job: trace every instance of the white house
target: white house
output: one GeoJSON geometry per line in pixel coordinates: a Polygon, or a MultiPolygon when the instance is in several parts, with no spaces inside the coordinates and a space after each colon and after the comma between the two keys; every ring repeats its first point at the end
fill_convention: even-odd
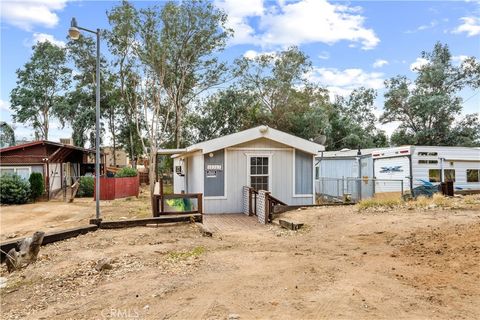
{"type": "MultiPolygon", "coordinates": [[[[306,205],[315,203],[314,169],[315,155],[324,150],[324,146],[266,126],[260,126],[226,136],[192,145],[184,149],[174,150],[174,193],[203,193],[203,213],[239,213],[243,211],[243,186],[249,186],[256,190],[263,190],[270,191],[271,195],[289,205],[306,205]]],[[[173,153],[169,150],[161,150],[160,154],[173,153]]]]}

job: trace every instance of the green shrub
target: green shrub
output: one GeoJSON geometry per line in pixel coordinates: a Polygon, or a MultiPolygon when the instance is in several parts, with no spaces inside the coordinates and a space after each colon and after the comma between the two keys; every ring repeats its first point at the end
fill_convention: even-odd
{"type": "Polygon", "coordinates": [[[30,198],[30,185],[26,180],[15,174],[5,174],[0,177],[0,204],[23,204],[27,202],[30,198]]]}
{"type": "Polygon", "coordinates": [[[94,193],[94,177],[90,177],[85,176],[81,177],[80,176],[79,187],[76,197],[93,197],[94,193]]]}
{"type": "Polygon", "coordinates": [[[44,193],[44,181],[43,177],[41,173],[34,172],[30,175],[29,179],[31,195],[31,198],[34,200],[43,195],[44,193]]]}
{"type": "Polygon", "coordinates": [[[115,177],[133,177],[137,176],[137,170],[133,168],[127,167],[123,167],[125,168],[121,168],[116,174],[115,177]]]}

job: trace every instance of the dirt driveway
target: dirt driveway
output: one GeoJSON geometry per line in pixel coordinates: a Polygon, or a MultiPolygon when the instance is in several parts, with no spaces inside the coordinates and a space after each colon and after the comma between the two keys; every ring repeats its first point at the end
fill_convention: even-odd
{"type": "MultiPolygon", "coordinates": [[[[91,198],[76,198],[73,203],[69,203],[58,201],[39,202],[22,205],[0,206],[0,241],[9,240],[30,235],[34,232],[40,230],[47,232],[66,229],[79,226],[84,226],[89,224],[89,220],[95,217],[95,201],[91,198]]],[[[101,201],[101,215],[103,219],[107,220],[127,218],[141,218],[151,216],[149,200],[149,192],[147,188],[143,188],[140,193],[139,198],[132,197],[110,201],[101,201]]]]}
{"type": "Polygon", "coordinates": [[[214,238],[202,237],[195,225],[184,225],[113,230],[103,230],[42,247],[39,262],[9,276],[3,268],[2,276],[7,277],[7,286],[1,290],[1,319],[228,319],[304,319],[480,319],[480,206],[467,209],[393,210],[386,212],[360,212],[353,207],[329,207],[288,212],[285,216],[305,223],[305,228],[295,232],[285,230],[273,225],[248,227],[251,220],[240,220],[236,227],[231,218],[226,229],[218,219],[209,224],[215,228],[214,238]],[[112,270],[98,271],[93,267],[100,258],[110,258],[112,270]]]}

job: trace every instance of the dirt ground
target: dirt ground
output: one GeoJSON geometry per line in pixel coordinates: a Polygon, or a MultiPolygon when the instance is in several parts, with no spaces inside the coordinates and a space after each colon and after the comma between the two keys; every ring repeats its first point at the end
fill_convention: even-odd
{"type": "Polygon", "coordinates": [[[9,275],[2,267],[1,276],[7,277],[7,286],[1,289],[1,319],[378,319],[480,319],[480,202],[467,208],[396,209],[376,211],[359,211],[356,206],[313,208],[288,212],[282,216],[306,224],[300,231],[288,231],[275,225],[261,226],[243,215],[222,224],[222,218],[208,219],[205,224],[214,230],[213,238],[202,237],[196,226],[191,224],[98,231],[43,247],[36,263],[9,275]],[[111,270],[97,271],[94,267],[101,258],[110,258],[111,270]]]}
{"type": "MultiPolygon", "coordinates": [[[[28,236],[39,230],[49,232],[87,225],[89,224],[89,220],[95,217],[95,201],[91,198],[76,198],[73,203],[68,203],[61,201],[38,202],[24,205],[7,205],[0,206],[0,241],[4,241],[28,236]]],[[[101,201],[101,215],[104,220],[116,220],[128,218],[142,218],[152,216],[149,200],[149,192],[148,188],[142,188],[138,198],[134,197],[112,200],[114,201],[101,201]]]]}

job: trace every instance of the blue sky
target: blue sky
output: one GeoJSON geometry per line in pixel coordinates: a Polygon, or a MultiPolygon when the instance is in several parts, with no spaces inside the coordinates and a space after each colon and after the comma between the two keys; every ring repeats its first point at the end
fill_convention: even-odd
{"type": "MultiPolygon", "coordinates": [[[[215,0],[215,4],[229,13],[229,24],[235,31],[235,35],[222,55],[223,59],[230,61],[243,55],[251,56],[283,49],[291,45],[297,45],[310,56],[315,68],[309,78],[330,89],[332,93],[346,95],[355,87],[364,86],[376,89],[379,95],[376,104],[380,115],[383,103],[383,81],[400,73],[414,80],[415,72],[411,68],[422,63],[419,57],[422,50],[430,51],[437,40],[448,44],[457,64],[466,56],[480,57],[480,1],[336,1],[314,0],[288,1],[236,0],[215,0]]],[[[65,41],[71,17],[75,16],[81,26],[89,28],[109,28],[105,12],[118,3],[114,1],[58,0],[36,0],[26,1],[0,0],[1,10],[0,30],[1,34],[0,119],[12,123],[11,113],[9,109],[9,95],[15,84],[16,78],[15,71],[27,62],[31,54],[31,47],[35,42],[48,40],[62,45],[65,41]]],[[[464,99],[464,113],[480,113],[480,93],[467,89],[460,93],[464,99]]],[[[68,137],[72,131],[68,128],[60,128],[58,122],[52,121],[50,139],[57,142],[60,137],[68,137]]],[[[33,137],[33,132],[27,125],[15,124],[17,139],[33,137]]],[[[137,7],[145,7],[156,3],[152,1],[133,1],[137,7]]],[[[397,124],[388,124],[380,126],[390,134],[397,124]]],[[[106,44],[102,43],[102,51],[106,53],[106,44]]]]}

